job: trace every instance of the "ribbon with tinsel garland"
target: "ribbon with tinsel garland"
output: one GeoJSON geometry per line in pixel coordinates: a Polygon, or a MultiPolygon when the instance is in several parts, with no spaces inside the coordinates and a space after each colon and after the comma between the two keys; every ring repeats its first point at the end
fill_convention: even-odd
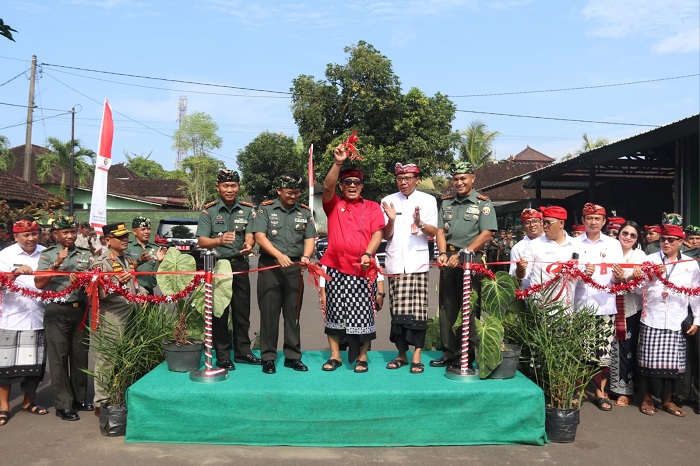
{"type": "Polygon", "coordinates": [[[65,302],[69,294],[88,284],[92,278],[90,274],[77,274],[77,279],[72,283],[62,290],[58,291],[52,291],[48,290],[36,291],[19,286],[10,277],[10,273],[2,273],[0,276],[0,284],[4,290],[8,290],[23,296],[38,300],[44,302],[65,302]]]}
{"type": "Polygon", "coordinates": [[[349,152],[349,157],[351,161],[357,159],[363,162],[364,158],[358,153],[355,143],[359,142],[359,138],[357,135],[357,131],[354,129],[352,133],[343,144],[344,148],[349,152]]]}

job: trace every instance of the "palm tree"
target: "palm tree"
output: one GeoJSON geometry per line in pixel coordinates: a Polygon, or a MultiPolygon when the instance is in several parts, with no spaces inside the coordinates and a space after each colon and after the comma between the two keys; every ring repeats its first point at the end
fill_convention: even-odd
{"type": "Polygon", "coordinates": [[[586,132],[582,135],[583,143],[580,149],[575,152],[576,157],[581,154],[604,146],[610,144],[610,142],[608,139],[600,137],[594,141],[589,139],[586,132]]]}
{"type": "Polygon", "coordinates": [[[54,137],[47,138],[47,148],[49,152],[38,156],[36,169],[39,180],[44,181],[50,177],[54,169],[59,169],[61,176],[60,195],[64,197],[66,181],[66,176],[70,171],[71,148],[74,148],[74,174],[77,184],[83,184],[92,173],[96,155],[92,150],[82,147],[79,140],[73,140],[72,146],[70,141],[64,142],[54,137]],[[90,159],[90,164],[84,159],[90,159]]]}
{"type": "Polygon", "coordinates": [[[485,123],[479,120],[475,120],[470,123],[469,128],[460,131],[462,141],[459,150],[459,159],[463,161],[469,161],[475,168],[485,164],[492,158],[493,152],[492,147],[496,137],[501,134],[497,131],[488,131],[485,123]]]}
{"type": "Polygon", "coordinates": [[[13,168],[15,164],[15,158],[14,154],[10,150],[10,145],[9,140],[6,136],[0,135],[0,169],[5,170],[9,170],[13,168]]]}

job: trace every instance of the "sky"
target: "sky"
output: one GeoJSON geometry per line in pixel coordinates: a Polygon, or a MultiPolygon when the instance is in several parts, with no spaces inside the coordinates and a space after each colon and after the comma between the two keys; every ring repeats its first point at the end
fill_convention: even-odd
{"type": "Polygon", "coordinates": [[[431,96],[438,92],[448,95],[459,108],[452,128],[462,130],[477,118],[499,134],[494,145],[497,159],[513,156],[528,146],[557,159],[580,148],[584,132],[593,140],[602,137],[616,142],[700,112],[700,2],[696,0],[389,0],[385,1],[177,0],[4,0],[0,18],[16,30],[15,43],[0,37],[0,134],[9,138],[11,146],[24,145],[31,57],[36,54],[38,63],[32,143],[44,146],[47,136],[69,141],[71,132],[71,108],[75,107],[75,135],[85,147],[97,150],[104,98],[108,99],[114,112],[115,128],[112,156],[115,163],[126,161],[125,153],[148,156],[172,171],[177,153],[172,147],[180,97],[187,97],[187,112],[206,112],[218,125],[223,145],[212,154],[233,169],[237,153],[264,130],[297,137],[288,94],[293,79],[304,73],[323,80],[327,63],[347,63],[344,48],[365,40],[389,59],[405,93],[414,86],[431,96]]]}

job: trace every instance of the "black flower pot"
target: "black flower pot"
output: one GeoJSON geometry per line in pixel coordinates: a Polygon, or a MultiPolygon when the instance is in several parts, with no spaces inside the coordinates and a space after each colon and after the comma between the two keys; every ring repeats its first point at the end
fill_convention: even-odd
{"type": "Polygon", "coordinates": [[[517,371],[519,359],[521,352],[521,347],[517,345],[505,344],[506,349],[500,351],[501,352],[503,359],[501,363],[488,377],[492,379],[507,379],[514,378],[517,371]]]}
{"type": "Polygon", "coordinates": [[[178,346],[174,342],[170,341],[164,342],[164,351],[168,369],[175,372],[190,372],[199,368],[204,345],[201,340],[191,340],[192,344],[182,345],[178,346]]]}
{"type": "Polygon", "coordinates": [[[559,443],[570,443],[575,441],[576,430],[579,423],[579,409],[546,408],[545,428],[548,439],[552,442],[559,443]]]}
{"type": "Polygon", "coordinates": [[[124,403],[112,404],[102,403],[100,410],[99,421],[100,433],[105,436],[115,437],[118,436],[124,436],[126,432],[127,412],[127,406],[125,402],[124,403]]]}

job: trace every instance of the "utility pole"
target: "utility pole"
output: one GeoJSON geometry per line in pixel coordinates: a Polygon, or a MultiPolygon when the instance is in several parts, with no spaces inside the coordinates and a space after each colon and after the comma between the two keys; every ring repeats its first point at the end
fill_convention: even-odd
{"type": "Polygon", "coordinates": [[[72,107],[71,112],[71,138],[70,142],[71,146],[70,165],[69,184],[70,184],[69,195],[69,215],[72,217],[74,214],[74,177],[75,155],[74,129],[75,127],[75,109],[76,108],[72,107]]]}
{"type": "Polygon", "coordinates": [[[36,55],[32,55],[32,59],[30,73],[30,85],[27,115],[24,161],[23,172],[23,179],[31,182],[30,177],[32,157],[32,142],[31,144],[34,101],[34,100],[36,65],[37,60],[36,55]]]}
{"type": "Polygon", "coordinates": [[[187,96],[181,96],[179,100],[178,109],[178,119],[177,117],[178,127],[177,154],[176,169],[180,168],[181,163],[185,156],[185,152],[182,139],[180,132],[182,128],[183,121],[187,111],[187,96]]]}

